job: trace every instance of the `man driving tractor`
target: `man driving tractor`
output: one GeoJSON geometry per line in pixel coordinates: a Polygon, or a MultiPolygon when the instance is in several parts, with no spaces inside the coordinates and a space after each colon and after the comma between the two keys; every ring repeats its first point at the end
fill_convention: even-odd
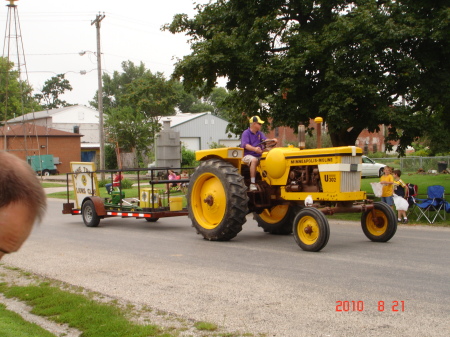
{"type": "Polygon", "coordinates": [[[250,127],[244,131],[241,137],[241,147],[244,148],[244,156],[241,160],[248,165],[250,169],[250,173],[251,183],[249,187],[249,191],[256,191],[257,187],[255,183],[256,172],[256,168],[259,162],[262,153],[265,147],[264,144],[267,142],[271,142],[274,147],[277,143],[277,139],[267,139],[265,135],[260,130],[263,123],[259,116],[254,116],[249,119],[250,127]]]}

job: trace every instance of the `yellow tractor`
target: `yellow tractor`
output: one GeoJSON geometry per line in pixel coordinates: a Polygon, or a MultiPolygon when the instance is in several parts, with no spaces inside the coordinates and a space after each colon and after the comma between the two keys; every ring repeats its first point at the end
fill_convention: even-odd
{"type": "Polygon", "coordinates": [[[397,219],[392,209],[385,203],[368,200],[365,192],[360,190],[362,149],[353,146],[311,149],[302,149],[292,146],[278,147],[263,153],[258,166],[256,179],[257,191],[249,191],[250,177],[249,168],[241,161],[245,151],[238,147],[222,148],[196,151],[196,159],[201,162],[199,166],[191,177],[187,196],[189,216],[198,233],[208,240],[223,241],[232,239],[240,232],[248,214],[253,213],[258,225],[266,232],[273,234],[294,234],[295,241],[305,251],[319,251],[327,245],[330,232],[326,214],[358,212],[362,213],[361,222],[363,233],[372,241],[385,242],[393,237],[397,228],[397,219]]]}

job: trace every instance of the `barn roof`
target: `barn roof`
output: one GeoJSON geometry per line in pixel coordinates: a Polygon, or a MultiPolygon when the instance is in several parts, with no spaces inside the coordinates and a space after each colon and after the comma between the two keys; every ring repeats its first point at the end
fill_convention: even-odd
{"type": "Polygon", "coordinates": [[[23,136],[25,135],[29,137],[36,136],[61,137],[65,136],[66,137],[82,137],[82,135],[63,131],[51,128],[41,126],[30,123],[23,123],[25,124],[12,125],[8,125],[0,128],[0,134],[4,136],[6,133],[6,136],[23,136]]]}

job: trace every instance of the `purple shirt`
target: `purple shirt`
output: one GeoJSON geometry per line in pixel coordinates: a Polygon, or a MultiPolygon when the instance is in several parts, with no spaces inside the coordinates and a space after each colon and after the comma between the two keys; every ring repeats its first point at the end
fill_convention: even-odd
{"type": "Polygon", "coordinates": [[[251,155],[256,157],[260,157],[262,155],[253,151],[250,151],[245,148],[246,145],[249,144],[254,147],[258,146],[262,148],[262,146],[258,144],[267,139],[263,133],[259,131],[258,130],[255,134],[251,132],[250,128],[249,128],[243,132],[241,139],[241,147],[244,148],[244,156],[247,155],[251,155]]]}

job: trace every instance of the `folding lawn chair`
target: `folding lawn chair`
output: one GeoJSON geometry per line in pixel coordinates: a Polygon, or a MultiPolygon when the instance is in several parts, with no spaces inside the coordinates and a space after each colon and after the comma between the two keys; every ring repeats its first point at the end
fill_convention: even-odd
{"type": "Polygon", "coordinates": [[[414,202],[414,207],[417,212],[416,214],[418,215],[417,220],[421,219],[423,217],[431,224],[435,222],[438,217],[443,220],[447,219],[446,218],[446,209],[448,204],[445,199],[444,195],[445,191],[443,186],[439,185],[428,186],[427,193],[427,199],[423,199],[413,198],[414,202]]]}
{"type": "Polygon", "coordinates": [[[410,218],[412,217],[412,214],[415,214],[417,216],[419,211],[416,212],[415,207],[415,202],[416,204],[415,198],[417,197],[418,193],[418,186],[414,184],[408,183],[406,184],[405,193],[405,197],[408,202],[409,206],[408,210],[407,211],[407,217],[410,218]]]}

